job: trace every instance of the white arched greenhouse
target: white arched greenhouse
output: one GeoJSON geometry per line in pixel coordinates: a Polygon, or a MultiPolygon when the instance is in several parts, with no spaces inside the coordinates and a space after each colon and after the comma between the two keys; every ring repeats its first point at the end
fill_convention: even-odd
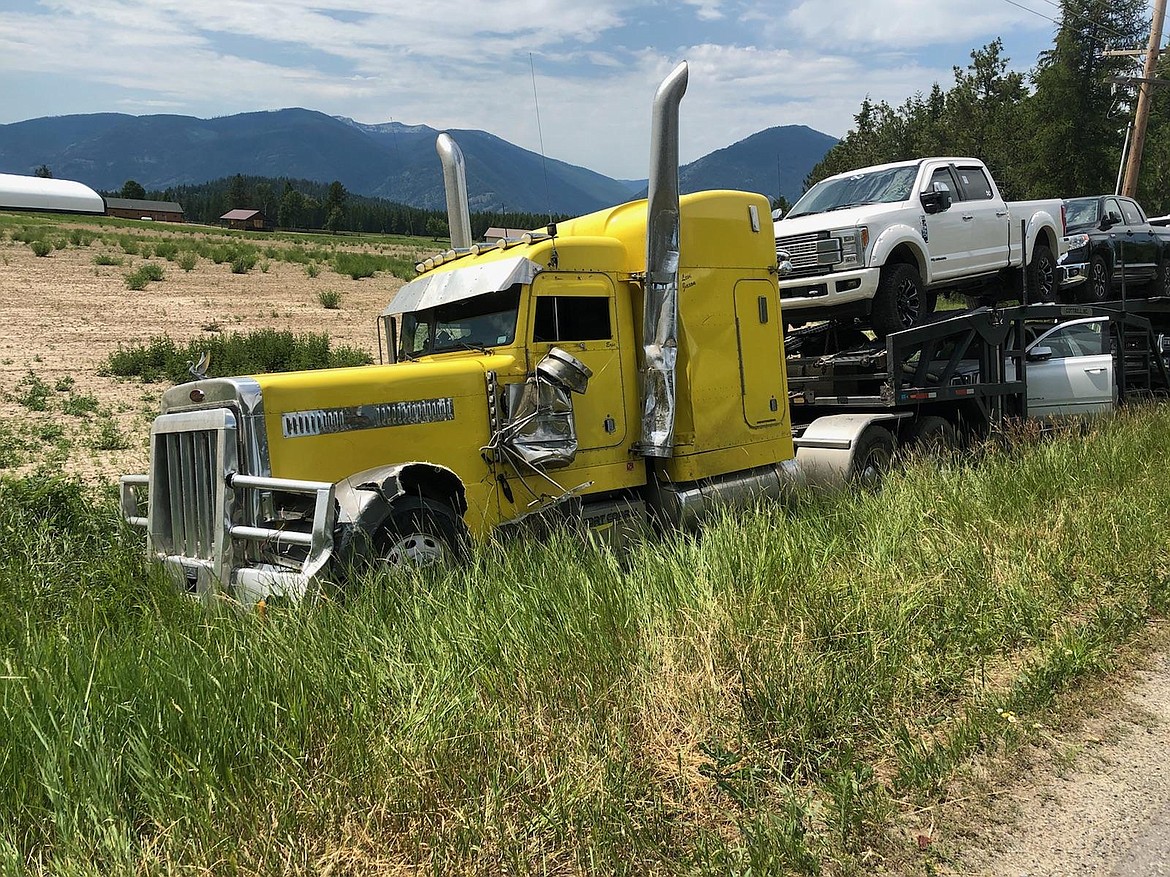
{"type": "Polygon", "coordinates": [[[0,210],[20,210],[104,215],[106,211],[105,199],[90,187],[75,181],[0,173],[0,210]]]}

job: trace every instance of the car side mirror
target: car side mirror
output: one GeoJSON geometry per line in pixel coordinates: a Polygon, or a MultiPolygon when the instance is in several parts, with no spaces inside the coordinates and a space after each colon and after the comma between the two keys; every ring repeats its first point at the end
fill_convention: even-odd
{"type": "Polygon", "coordinates": [[[1053,352],[1051,348],[1047,346],[1037,345],[1027,352],[1027,360],[1031,362],[1046,361],[1052,358],[1053,352]]]}
{"type": "Polygon", "coordinates": [[[1099,229],[1103,231],[1107,231],[1113,226],[1121,222],[1121,217],[1115,213],[1111,212],[1105,215],[1100,222],[1099,229]]]}
{"type": "Polygon", "coordinates": [[[951,192],[940,190],[938,191],[930,191],[921,193],[920,198],[923,208],[926,213],[931,215],[946,211],[952,204],[951,192]]]}
{"type": "Polygon", "coordinates": [[[784,215],[784,212],[782,208],[777,208],[772,211],[771,215],[772,221],[778,221],[782,219],[784,215]]]}

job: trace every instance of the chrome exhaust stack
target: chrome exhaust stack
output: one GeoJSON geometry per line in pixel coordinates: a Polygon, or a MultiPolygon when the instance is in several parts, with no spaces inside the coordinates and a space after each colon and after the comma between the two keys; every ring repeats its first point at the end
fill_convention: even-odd
{"type": "Polygon", "coordinates": [[[675,376],[678,348],[677,330],[680,217],[678,172],[679,164],[679,105],[688,84],[688,67],[685,61],[677,66],[660,85],[655,95],[652,112],[651,151],[648,196],[646,277],[644,287],[643,332],[644,360],[641,379],[642,425],[638,452],[644,456],[665,458],[672,455],[676,406],[675,376]]]}
{"type": "Polygon", "coordinates": [[[443,170],[451,245],[456,250],[470,248],[472,240],[464,157],[455,141],[447,132],[439,133],[436,143],[436,149],[442,163],[443,170]]]}

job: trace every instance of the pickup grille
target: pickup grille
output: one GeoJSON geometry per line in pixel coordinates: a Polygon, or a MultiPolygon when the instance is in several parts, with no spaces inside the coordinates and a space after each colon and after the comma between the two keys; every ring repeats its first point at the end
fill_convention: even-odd
{"type": "Polygon", "coordinates": [[[832,266],[819,264],[818,242],[828,238],[827,232],[816,232],[808,234],[776,237],[776,248],[778,257],[785,252],[793,267],[790,277],[809,276],[825,274],[832,270],[832,266]]]}

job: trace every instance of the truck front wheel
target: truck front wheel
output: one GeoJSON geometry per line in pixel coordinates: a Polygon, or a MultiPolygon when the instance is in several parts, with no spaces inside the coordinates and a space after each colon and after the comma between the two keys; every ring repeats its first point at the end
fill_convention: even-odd
{"type": "Polygon", "coordinates": [[[1104,258],[1099,255],[1094,255],[1091,260],[1087,277],[1079,287],[1077,299],[1083,303],[1100,303],[1108,300],[1111,296],[1111,272],[1104,258]]]}
{"type": "Polygon", "coordinates": [[[396,502],[389,517],[378,532],[374,540],[376,564],[397,568],[410,568],[453,563],[466,559],[469,541],[466,527],[449,505],[426,498],[409,498],[396,502]]]}
{"type": "Polygon", "coordinates": [[[924,294],[923,284],[916,268],[910,264],[899,263],[883,267],[876,293],[872,302],[871,323],[875,335],[880,339],[891,333],[919,324],[932,310],[932,299],[924,294]]]}

